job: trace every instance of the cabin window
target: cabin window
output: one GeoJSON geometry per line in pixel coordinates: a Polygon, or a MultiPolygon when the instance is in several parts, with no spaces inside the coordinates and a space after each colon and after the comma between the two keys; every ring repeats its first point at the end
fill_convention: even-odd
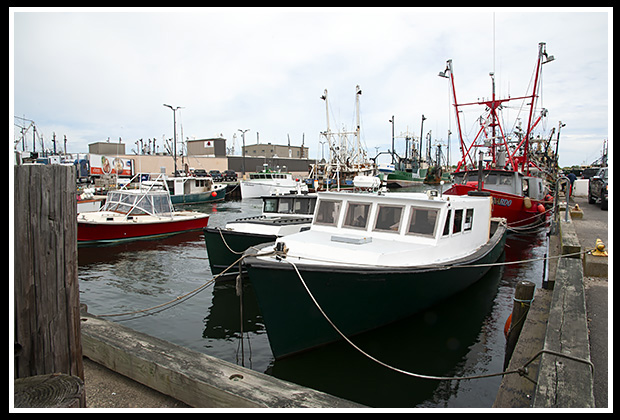
{"type": "Polygon", "coordinates": [[[486,176],[485,183],[485,184],[494,185],[497,183],[497,174],[495,173],[490,173],[486,176]]]}
{"type": "Polygon", "coordinates": [[[437,220],[438,210],[432,209],[412,208],[411,213],[408,230],[408,233],[427,236],[434,236],[436,222],[437,220]]]}
{"type": "Polygon", "coordinates": [[[451,216],[452,210],[449,210],[448,209],[446,218],[442,235],[445,236],[449,235],[450,231],[450,226],[451,216]]]}
{"type": "Polygon", "coordinates": [[[272,213],[277,211],[278,199],[276,198],[266,198],[265,200],[264,198],[263,212],[265,212],[272,213]]]}
{"type": "Polygon", "coordinates": [[[464,225],[463,229],[464,231],[468,231],[472,230],[473,222],[473,216],[474,210],[472,209],[466,209],[464,225]]]}
{"type": "Polygon", "coordinates": [[[500,176],[500,185],[512,185],[512,174],[505,174],[501,173],[500,176]]]}
{"type": "Polygon", "coordinates": [[[335,226],[337,224],[342,204],[340,200],[337,201],[333,200],[320,200],[320,201],[316,215],[314,219],[314,223],[318,224],[327,225],[331,225],[335,226]]]}
{"type": "Polygon", "coordinates": [[[359,228],[364,229],[366,228],[368,220],[368,216],[371,204],[369,203],[349,203],[348,205],[344,223],[345,227],[359,228]]]}
{"type": "Polygon", "coordinates": [[[529,197],[529,180],[527,179],[522,179],[522,188],[523,194],[525,197],[529,197]]]}
{"type": "Polygon", "coordinates": [[[463,215],[463,209],[455,209],[454,211],[453,228],[452,230],[453,234],[456,233],[461,232],[462,227],[463,215]]]}
{"type": "Polygon", "coordinates": [[[403,211],[403,206],[395,206],[379,205],[374,230],[379,231],[395,232],[396,233],[399,231],[401,219],[403,211]]]}
{"type": "Polygon", "coordinates": [[[306,198],[297,199],[295,199],[293,213],[298,214],[304,214],[306,215],[314,213],[314,207],[317,200],[306,198]]]}
{"type": "Polygon", "coordinates": [[[155,213],[163,214],[172,212],[169,201],[167,195],[152,195],[153,203],[153,209],[155,213]]]}
{"type": "Polygon", "coordinates": [[[278,213],[292,213],[293,198],[280,198],[280,201],[278,207],[278,213]]]}

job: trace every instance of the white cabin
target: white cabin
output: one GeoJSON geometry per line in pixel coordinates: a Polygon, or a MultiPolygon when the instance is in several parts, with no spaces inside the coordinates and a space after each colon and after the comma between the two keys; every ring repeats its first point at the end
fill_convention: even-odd
{"type": "Polygon", "coordinates": [[[401,193],[373,194],[338,192],[319,193],[313,221],[310,230],[279,239],[284,242],[290,258],[298,257],[308,264],[334,264],[406,267],[423,266],[450,261],[470,255],[489,241],[492,203],[490,197],[448,196],[440,197],[433,191],[426,193],[401,193]]]}

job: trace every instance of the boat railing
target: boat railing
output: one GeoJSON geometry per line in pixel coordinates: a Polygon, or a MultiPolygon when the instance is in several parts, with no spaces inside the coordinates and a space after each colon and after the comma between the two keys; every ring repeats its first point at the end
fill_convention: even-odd
{"type": "Polygon", "coordinates": [[[174,208],[170,197],[165,174],[138,173],[132,177],[128,183],[120,187],[118,191],[124,191],[137,190],[141,195],[133,203],[129,209],[125,214],[124,218],[127,219],[138,210],[152,216],[159,216],[163,214],[169,214],[171,218],[174,212],[174,208]],[[148,205],[142,204],[151,191],[159,191],[157,190],[165,191],[165,197],[166,205],[164,205],[166,211],[160,212],[156,211],[159,207],[154,201],[148,205]],[[136,180],[138,183],[138,188],[127,188],[131,185],[135,185],[136,180]]]}

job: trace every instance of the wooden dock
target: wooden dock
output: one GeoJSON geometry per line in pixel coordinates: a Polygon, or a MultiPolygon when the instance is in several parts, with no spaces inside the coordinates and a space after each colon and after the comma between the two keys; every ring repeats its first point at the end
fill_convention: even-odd
{"type": "Polygon", "coordinates": [[[174,344],[139,332],[116,323],[82,312],[82,338],[84,355],[94,361],[136,381],[194,407],[225,408],[362,408],[363,406],[331,395],[272,377],[174,344]]]}
{"type": "Polygon", "coordinates": [[[127,377],[194,407],[245,408],[353,408],[361,405],[223,361],[138,332],[80,311],[77,269],[77,215],[75,174],[72,167],[57,165],[25,165],[14,167],[14,359],[14,407],[85,407],[83,356],[127,377]],[[41,394],[53,395],[51,399],[32,398],[34,387],[41,387],[41,394]]]}

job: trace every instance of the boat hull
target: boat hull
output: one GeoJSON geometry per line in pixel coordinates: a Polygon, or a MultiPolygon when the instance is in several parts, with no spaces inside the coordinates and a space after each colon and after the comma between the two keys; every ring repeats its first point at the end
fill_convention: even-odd
{"type": "MultiPolygon", "coordinates": [[[[465,289],[483,277],[490,267],[473,265],[497,262],[503,251],[507,232],[505,225],[497,223],[496,230],[488,243],[474,254],[455,263],[458,267],[451,268],[426,266],[418,268],[405,267],[385,268],[339,267],[296,263],[301,277],[322,309],[341,332],[348,337],[377,328],[415,314],[465,289]]],[[[277,359],[329,343],[340,340],[340,336],[321,313],[309,295],[291,264],[286,261],[273,261],[250,257],[244,261],[263,316],[273,354],[277,359]]]]}
{"type": "Polygon", "coordinates": [[[218,189],[214,189],[213,191],[189,194],[171,195],[171,202],[174,204],[178,204],[180,205],[187,204],[204,203],[221,201],[226,198],[226,188],[222,188],[218,189]]]}
{"type": "MultiPolygon", "coordinates": [[[[495,217],[505,218],[509,227],[513,228],[532,229],[544,225],[546,221],[546,213],[544,213],[544,201],[532,199],[513,194],[482,188],[482,191],[487,192],[491,195],[493,202],[492,216],[495,217]],[[539,204],[543,204],[543,211],[540,210],[539,204]],[[526,201],[529,200],[529,208],[526,201]]],[[[477,185],[458,184],[454,184],[442,194],[451,195],[467,195],[472,191],[477,191],[477,185]]]]}
{"type": "MultiPolygon", "coordinates": [[[[101,244],[135,240],[144,239],[150,239],[165,236],[173,235],[179,233],[203,229],[208,224],[208,215],[202,214],[196,214],[192,216],[180,217],[172,219],[155,220],[151,222],[133,221],[100,221],[78,220],[78,246],[86,245],[101,244]]],[[[136,216],[136,219],[142,216],[136,216]]]]}
{"type": "MultiPolygon", "coordinates": [[[[244,251],[250,247],[269,242],[275,241],[278,236],[274,235],[252,234],[216,228],[210,228],[206,227],[203,229],[205,242],[212,274],[219,274],[240,258],[244,251]]],[[[235,269],[227,273],[233,274],[237,274],[238,270],[235,269]]]]}

